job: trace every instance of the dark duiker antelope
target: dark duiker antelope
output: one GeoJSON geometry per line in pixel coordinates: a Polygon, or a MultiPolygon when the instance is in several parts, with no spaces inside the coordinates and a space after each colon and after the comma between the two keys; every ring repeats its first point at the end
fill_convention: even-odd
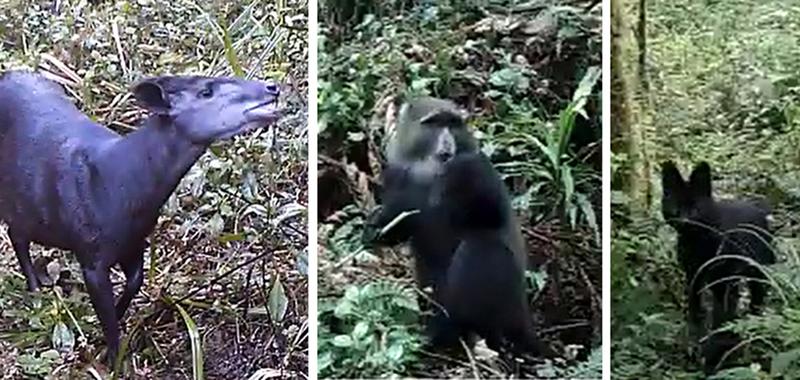
{"type": "MultiPolygon", "coordinates": [[[[751,312],[757,312],[763,305],[768,289],[763,272],[748,262],[750,258],[760,264],[773,264],[775,261],[767,219],[770,211],[759,204],[736,200],[715,200],[712,194],[711,167],[705,162],[699,163],[690,174],[689,181],[685,181],[672,161],[662,164],[662,181],[663,189],[662,212],[664,218],[678,233],[677,253],[679,262],[686,276],[688,307],[688,322],[694,338],[704,331],[704,316],[699,291],[709,285],[713,298],[711,327],[716,328],[736,317],[739,298],[738,281],[725,278],[747,276],[751,299],[750,304],[751,312]],[[711,260],[722,255],[734,255],[738,258],[711,260]]],[[[724,353],[720,347],[709,340],[705,356],[706,372],[711,371],[718,363],[724,353]]],[[[732,341],[729,336],[717,342],[732,341]]],[[[721,344],[727,347],[731,344],[721,344]]]]}
{"type": "Polygon", "coordinates": [[[143,80],[133,87],[133,94],[140,105],[150,111],[150,115],[135,132],[122,136],[92,121],[71,103],[60,86],[35,73],[15,71],[0,76],[0,217],[8,226],[8,232],[30,291],[40,286],[29,255],[30,242],[72,251],[80,264],[88,293],[103,330],[108,348],[108,361],[113,363],[118,352],[120,340],[119,322],[143,282],[143,254],[147,237],[154,228],[160,209],[186,173],[211,143],[275,121],[278,117],[277,102],[280,88],[274,83],[230,78],[163,76],[143,80]],[[118,264],[126,276],[125,288],[116,304],[108,271],[118,264]]]}

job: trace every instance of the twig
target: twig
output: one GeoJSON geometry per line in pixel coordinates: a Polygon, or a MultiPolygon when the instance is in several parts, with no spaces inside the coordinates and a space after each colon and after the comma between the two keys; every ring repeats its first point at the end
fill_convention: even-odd
{"type": "Polygon", "coordinates": [[[556,326],[552,326],[548,328],[539,330],[539,334],[548,334],[553,333],[559,331],[566,330],[574,328],[582,327],[591,325],[592,324],[586,321],[578,322],[570,324],[556,326]]]}
{"type": "Polygon", "coordinates": [[[463,339],[459,338],[459,342],[460,342],[469,360],[475,379],[480,379],[480,373],[477,367],[477,365],[473,356],[469,348],[466,343],[463,339]]]}
{"type": "Polygon", "coordinates": [[[126,65],[125,59],[121,42],[119,34],[119,29],[118,25],[116,21],[112,21],[112,34],[115,41],[116,46],[121,68],[124,76],[128,77],[129,73],[128,69],[126,65]]]}
{"type": "MultiPolygon", "coordinates": [[[[423,350],[422,349],[421,353],[434,359],[443,360],[447,361],[460,366],[464,366],[468,365],[468,363],[449,356],[423,350]]],[[[503,374],[499,372],[495,369],[483,363],[477,362],[476,363],[477,366],[491,373],[491,378],[504,378],[503,374]]]]}
{"type": "Polygon", "coordinates": [[[578,269],[582,279],[586,284],[588,290],[590,294],[592,302],[592,310],[600,310],[600,313],[594,312],[592,318],[593,320],[592,322],[594,325],[597,319],[597,314],[602,315],[602,306],[598,306],[600,302],[598,294],[595,288],[592,284],[584,270],[581,265],[577,265],[578,269]]]}
{"type": "Polygon", "coordinates": [[[266,251],[251,258],[229,270],[224,273],[217,276],[213,279],[207,283],[205,287],[199,287],[180,298],[175,301],[175,303],[180,303],[197,294],[202,290],[209,288],[226,277],[227,277],[235,273],[240,269],[257,261],[262,259],[267,256],[272,254],[274,251],[281,250],[285,249],[285,247],[280,247],[271,251],[266,251]]]}
{"type": "Polygon", "coordinates": [[[528,235],[541,241],[548,244],[554,244],[553,240],[546,236],[542,235],[535,231],[531,228],[522,228],[526,235],[528,235]]]}

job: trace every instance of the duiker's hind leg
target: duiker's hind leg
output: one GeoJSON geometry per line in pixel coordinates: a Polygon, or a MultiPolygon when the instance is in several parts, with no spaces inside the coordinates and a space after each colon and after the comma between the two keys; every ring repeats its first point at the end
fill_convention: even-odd
{"type": "Polygon", "coordinates": [[[517,320],[512,323],[511,326],[505,329],[504,333],[506,340],[510,342],[515,353],[520,354],[525,353],[540,357],[553,358],[558,355],[550,346],[542,342],[536,333],[527,307],[523,307],[520,311],[515,314],[517,320]]]}
{"type": "Polygon", "coordinates": [[[429,319],[426,328],[432,346],[439,349],[456,349],[460,347],[459,338],[466,335],[462,326],[449,317],[442,311],[436,311],[435,315],[429,319]]]}
{"type": "Polygon", "coordinates": [[[140,289],[143,283],[143,256],[140,250],[139,252],[131,252],[120,264],[126,277],[126,285],[115,307],[118,321],[122,319],[133,298],[140,289]]]}
{"type": "Polygon", "coordinates": [[[25,236],[13,230],[9,229],[9,236],[12,242],[12,245],[19,262],[23,274],[26,278],[28,288],[31,292],[36,290],[41,286],[33,266],[29,251],[30,245],[30,240],[25,236]]]}
{"type": "Polygon", "coordinates": [[[720,369],[727,367],[734,363],[739,356],[739,352],[735,350],[737,346],[741,341],[739,337],[734,333],[729,331],[721,331],[709,336],[703,348],[704,366],[704,370],[705,374],[710,375],[720,369]]]}

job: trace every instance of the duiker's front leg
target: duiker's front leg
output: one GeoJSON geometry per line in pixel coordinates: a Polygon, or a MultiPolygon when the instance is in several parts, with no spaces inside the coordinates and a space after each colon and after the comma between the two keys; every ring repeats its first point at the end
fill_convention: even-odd
{"type": "Polygon", "coordinates": [[[109,277],[109,267],[103,264],[93,263],[87,263],[83,267],[83,273],[88,293],[103,330],[107,346],[108,357],[108,361],[112,366],[115,361],[119,349],[120,337],[120,330],[114,307],[113,286],[109,277]]]}
{"type": "Polygon", "coordinates": [[[133,298],[139,291],[143,283],[143,245],[142,248],[138,248],[129,252],[120,263],[123,271],[126,277],[126,285],[122,294],[116,305],[116,314],[118,321],[122,319],[133,298]]]}
{"type": "Polygon", "coordinates": [[[38,289],[40,285],[39,281],[33,266],[29,251],[30,241],[27,237],[12,229],[9,229],[9,236],[12,242],[12,245],[19,262],[23,274],[26,278],[28,288],[30,291],[34,291],[38,289]]]}

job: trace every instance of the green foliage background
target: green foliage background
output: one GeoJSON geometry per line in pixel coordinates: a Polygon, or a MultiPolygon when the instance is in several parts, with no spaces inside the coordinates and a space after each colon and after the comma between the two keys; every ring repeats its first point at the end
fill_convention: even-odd
{"type": "MultiPolygon", "coordinates": [[[[774,226],[779,263],[766,269],[775,280],[768,308],[763,316],[747,316],[725,327],[741,334],[744,339],[737,366],[717,373],[714,379],[800,379],[800,354],[797,343],[800,302],[797,252],[799,165],[797,148],[800,136],[800,75],[800,54],[798,50],[800,1],[699,1],[680,0],[667,2],[647,2],[647,68],[651,91],[648,95],[652,106],[641,111],[653,117],[651,125],[638,125],[646,134],[644,147],[652,168],[651,178],[655,200],[645,215],[632,217],[624,193],[612,194],[612,372],[615,379],[663,378],[668,379],[698,378],[703,369],[687,355],[690,348],[685,322],[684,276],[675,258],[675,232],[665,224],[660,214],[660,162],[671,159],[679,163],[686,176],[696,163],[704,159],[712,165],[715,196],[744,199],[765,198],[774,208],[774,226]]],[[[612,173],[627,165],[627,157],[615,156],[612,160],[612,173]]],[[[634,25],[637,12],[634,2],[628,2],[628,23],[634,25]]]]}
{"type": "Polygon", "coordinates": [[[420,377],[529,376],[552,378],[581,374],[587,378],[600,378],[600,251],[598,222],[600,195],[600,100],[600,7],[590,7],[589,2],[524,3],[504,0],[477,2],[445,1],[383,2],[336,0],[322,2],[319,47],[319,214],[320,222],[319,365],[321,377],[369,377],[416,376],[420,377]],[[573,343],[577,356],[544,363],[513,364],[479,351],[473,359],[427,352],[419,318],[420,308],[407,253],[391,250],[382,253],[365,250],[360,241],[365,214],[374,207],[385,137],[392,127],[397,105],[403,100],[420,94],[452,99],[472,112],[471,124],[485,153],[491,157],[514,193],[514,205],[524,222],[531,259],[539,268],[530,271],[532,307],[544,336],[562,352],[573,343]]]}

